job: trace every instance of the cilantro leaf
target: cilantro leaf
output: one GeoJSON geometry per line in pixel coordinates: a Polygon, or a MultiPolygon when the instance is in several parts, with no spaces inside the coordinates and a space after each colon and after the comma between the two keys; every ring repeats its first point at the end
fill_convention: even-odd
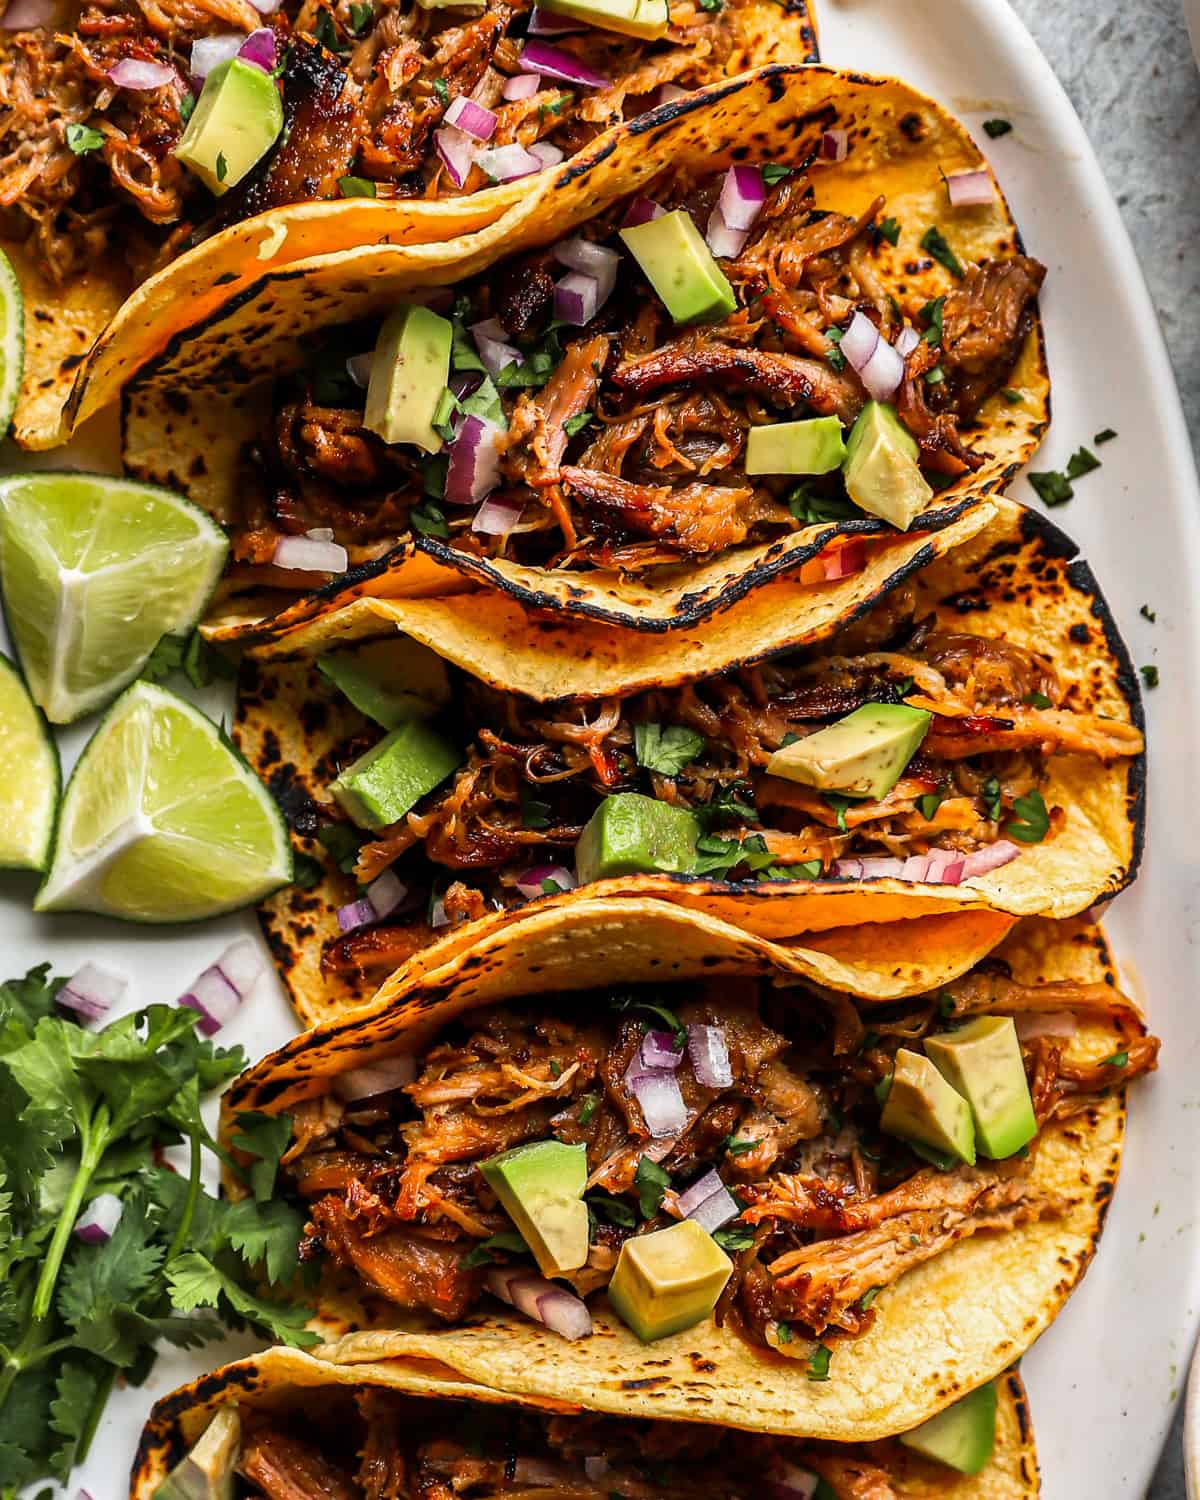
{"type": "Polygon", "coordinates": [[[669,777],[677,777],[703,750],[705,743],[703,736],[694,730],[678,725],[663,725],[656,723],[635,724],[634,730],[636,759],[639,765],[669,777]]]}
{"type": "Polygon", "coordinates": [[[1005,829],[1006,833],[1024,843],[1036,843],[1044,839],[1049,827],[1049,816],[1042,793],[1035,788],[1028,795],[1014,799],[1013,808],[1016,818],[1007,823],[1005,829]]]}
{"type": "Polygon", "coordinates": [[[516,1254],[531,1254],[529,1247],[521,1236],[514,1232],[499,1232],[482,1240],[465,1255],[461,1258],[460,1265],[465,1268],[471,1268],[482,1265],[492,1264],[496,1258],[494,1251],[505,1251],[516,1254]]]}
{"type": "Polygon", "coordinates": [[[23,978],[0,982],[0,1026],[11,1017],[17,1017],[30,1032],[41,1018],[54,1014],[54,997],[65,982],[63,978],[50,975],[50,963],[44,963],[28,970],[23,978]]]}
{"type": "Polygon", "coordinates": [[[1099,446],[1116,438],[1118,435],[1117,431],[1111,428],[1105,428],[1095,434],[1093,439],[1094,445],[1099,446]]]}
{"type": "Polygon", "coordinates": [[[920,241],[920,246],[935,260],[941,264],[957,279],[961,279],[965,273],[962,264],[938,227],[934,224],[926,230],[920,241]]]}
{"type": "Polygon", "coordinates": [[[418,505],[412,508],[409,514],[410,521],[414,528],[423,535],[430,535],[442,538],[448,538],[450,533],[444,512],[432,499],[426,498],[418,505]]]}
{"type": "Polygon", "coordinates": [[[1074,497],[1074,488],[1062,472],[1052,471],[1030,471],[1027,478],[1045,505],[1052,507],[1066,503],[1074,497]]]}
{"type": "Polygon", "coordinates": [[[941,790],[920,796],[916,800],[916,805],[923,818],[927,821],[932,821],[936,815],[938,809],[944,799],[945,794],[941,790]]]}
{"type": "Polygon", "coordinates": [[[634,1228],[637,1222],[637,1218],[632,1208],[620,1198],[601,1190],[595,1190],[586,1195],[585,1201],[590,1209],[597,1217],[617,1226],[625,1228],[634,1228]]]}
{"type": "Polygon", "coordinates": [[[901,228],[900,222],[894,216],[888,216],[878,223],[876,227],[880,236],[893,246],[898,244],[901,228]]]}
{"type": "Polygon", "coordinates": [[[593,420],[593,414],[588,411],[567,419],[563,424],[564,431],[570,436],[576,435],[590,424],[593,420]]]}
{"type": "Polygon", "coordinates": [[[754,1240],[754,1231],[752,1227],[735,1221],[725,1227],[717,1229],[712,1236],[715,1242],[728,1253],[736,1253],[750,1248],[754,1240]]]}
{"type": "Polygon", "coordinates": [[[65,139],[69,148],[75,155],[83,155],[101,148],[104,144],[104,135],[98,129],[72,121],[65,128],[65,139]]]}
{"type": "Polygon", "coordinates": [[[986,779],[981,789],[981,794],[991,821],[998,821],[1001,815],[1002,797],[1002,791],[998,778],[992,776],[986,779]]]}
{"type": "Polygon", "coordinates": [[[274,1284],[286,1283],[294,1277],[298,1269],[298,1248],[304,1230],[304,1215],[285,1201],[275,1199],[262,1203],[245,1199],[226,1207],[220,1222],[221,1232],[229,1244],[250,1266],[263,1265],[268,1281],[274,1284]]]}
{"type": "Polygon", "coordinates": [[[357,197],[373,199],[377,196],[376,185],[373,180],[357,176],[348,175],[337,178],[340,197],[345,198],[353,198],[357,197]]]}
{"type": "Polygon", "coordinates": [[[994,118],[983,121],[983,129],[990,138],[998,138],[1011,132],[1013,127],[1009,120],[1001,118],[994,118]]]}
{"type": "Polygon", "coordinates": [[[787,494],[786,501],[794,518],[803,525],[812,525],[854,518],[861,513],[848,496],[823,494],[812,480],[802,481],[787,494]]]}
{"type": "Polygon", "coordinates": [[[1159,668],[1153,664],[1147,664],[1139,668],[1145,686],[1149,689],[1157,687],[1160,682],[1160,675],[1159,668]]]}
{"type": "Polygon", "coordinates": [[[292,1130],[288,1114],[270,1115],[259,1112],[241,1112],[235,1119],[235,1132],[231,1139],[234,1147],[258,1159],[250,1169],[249,1180],[256,1201],[261,1204],[271,1199],[280,1158],[290,1145],[292,1130]]]}
{"type": "Polygon", "coordinates": [[[806,1371],[807,1377],[810,1381],[823,1382],[828,1380],[832,1355],[831,1349],[823,1344],[818,1344],[809,1358],[806,1371]]]}
{"type": "Polygon", "coordinates": [[[1101,467],[1101,462],[1089,449],[1081,445],[1071,456],[1068,461],[1065,472],[1068,480],[1075,480],[1101,467]]]}
{"type": "Polygon", "coordinates": [[[772,186],[792,175],[792,168],[776,163],[767,163],[761,169],[764,183],[768,186],[772,186]]]}
{"type": "Polygon", "coordinates": [[[666,1192],[671,1186],[671,1178],[663,1168],[647,1156],[642,1156],[635,1174],[634,1182],[639,1194],[639,1208],[644,1219],[651,1219],[659,1212],[666,1192]]]}
{"type": "Polygon", "coordinates": [[[188,1251],[174,1258],[165,1268],[165,1276],[173,1306],[180,1312],[189,1312],[202,1307],[218,1308],[225,1302],[239,1318],[266,1332],[275,1340],[291,1347],[306,1348],[321,1342],[319,1336],[304,1327],[311,1314],[306,1308],[269,1301],[247,1291],[219,1269],[211,1260],[195,1251],[188,1251]]]}

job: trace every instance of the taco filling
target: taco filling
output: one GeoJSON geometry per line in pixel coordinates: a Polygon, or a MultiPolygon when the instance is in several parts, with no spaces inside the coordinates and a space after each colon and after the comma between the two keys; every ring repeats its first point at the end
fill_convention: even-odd
{"type": "MultiPolygon", "coordinates": [[[[494,5],[401,4],[388,0],[256,4],[233,0],[161,5],[157,0],[95,0],[62,14],[51,0],[12,0],[0,44],[0,198],[4,238],[27,241],[34,260],[59,285],[112,249],[143,279],[202,236],[262,211],[317,199],[453,196],[532,174],[572,154],[606,128],[755,61],[745,8],[736,0],[685,0],[609,6],[574,0],[562,15],[553,1],[539,11],[526,0],[494,5]]],[[[812,39],[801,12],[794,20],[801,56],[812,39]]]]}
{"type": "MultiPolygon", "coordinates": [[[[865,195],[855,217],[815,207],[823,164],[806,171],[741,166],[696,180],[674,172],[552,247],[506,261],[473,281],[426,297],[427,307],[398,307],[382,325],[344,327],[325,335],[305,371],[275,383],[271,421],[245,454],[235,488],[243,509],[230,528],[238,582],[296,587],[295,570],[333,574],[382,557],[402,538],[539,567],[639,571],[659,565],[702,560],[746,543],[770,541],[823,521],[873,518],[905,531],[932,504],[936,491],[979,468],[987,455],[988,424],[979,413],[990,397],[1021,403],[1009,382],[1034,323],[1044,266],[1018,252],[972,264],[946,246],[943,294],[929,298],[929,275],[914,280],[893,246],[898,232],[883,197],[865,195]],[[405,374],[416,360],[423,371],[419,385],[405,374]]],[[[862,569],[866,556],[862,537],[822,557],[814,578],[836,578],[862,569]]]]}
{"type": "Polygon", "coordinates": [[[813,1378],[823,1378],[838,1337],[853,1338],[871,1327],[880,1290],[970,1235],[999,1233],[1070,1210],[1070,1197],[1039,1185],[1032,1170],[1045,1131],[1090,1109],[1098,1097],[1154,1066],[1158,1046],[1119,991],[1106,983],[1018,983],[1004,961],[990,960],[936,994],[864,1011],[843,994],[737,978],[550,997],[468,1011],[411,1051],[335,1075],[328,1094],[293,1107],[293,1144],[283,1158],[286,1190],[304,1200],[309,1220],[301,1253],[349,1270],[365,1295],[451,1323],[464,1319],[488,1293],[571,1340],[592,1332],[586,1299],[603,1288],[614,1311],[646,1342],[714,1317],[756,1346],[808,1361],[813,1378]]]}

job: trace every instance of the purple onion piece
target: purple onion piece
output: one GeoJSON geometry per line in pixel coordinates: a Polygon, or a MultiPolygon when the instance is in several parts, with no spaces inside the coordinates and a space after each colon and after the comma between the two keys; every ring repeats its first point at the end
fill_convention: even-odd
{"type": "Polygon", "coordinates": [[[104,1017],[112,1007],[123,999],[128,989],[128,981],[123,977],[90,962],[84,963],[65,983],[55,995],[55,1004],[74,1013],[86,1023],[94,1023],[104,1017]]]}
{"type": "Polygon", "coordinates": [[[174,82],[182,84],[178,74],[168,65],[136,58],[123,58],[107,70],[106,77],[116,86],[136,91],[152,91],[174,82]]]}
{"type": "Polygon", "coordinates": [[[334,1094],[345,1102],[352,1102],[385,1094],[404,1087],[413,1082],[417,1074],[416,1060],[412,1055],[403,1054],[343,1071],[335,1076],[332,1086],[334,1094]]]}
{"type": "Polygon", "coordinates": [[[651,1030],[646,1033],[642,1041],[639,1055],[642,1068],[650,1070],[657,1069],[667,1069],[673,1071],[679,1067],[683,1058],[683,1049],[675,1047],[675,1034],[664,1030],[651,1030]]]}
{"type": "Polygon", "coordinates": [[[994,180],[986,169],[977,169],[948,175],[945,179],[949,201],[952,206],[957,207],[986,205],[995,201],[996,191],[994,180]]]}
{"type": "Polygon", "coordinates": [[[723,1185],[719,1190],[708,1197],[695,1210],[687,1215],[711,1234],[737,1217],[740,1212],[737,1202],[723,1185]]]}
{"type": "Polygon", "coordinates": [[[899,354],[905,358],[920,345],[921,338],[917,331],[909,325],[902,329],[895,342],[894,347],[899,354]]]}
{"type": "Polygon", "coordinates": [[[556,894],[544,890],[544,882],[553,882],[558,888],[558,893],[576,888],[576,880],[572,871],[561,865],[546,864],[533,867],[521,875],[516,882],[517,888],[522,894],[531,899],[547,894],[556,894]]]}
{"type": "Polygon", "coordinates": [[[526,33],[531,36],[561,36],[586,32],[588,28],[585,23],[566,17],[560,17],[549,13],[535,4],[531,11],[526,33]]]}
{"type": "Polygon", "coordinates": [[[593,1329],[592,1320],[585,1303],[578,1297],[561,1287],[553,1286],[537,1299],[537,1314],[546,1327],[568,1340],[572,1341],[591,1336],[593,1329]]]}
{"type": "Polygon", "coordinates": [[[720,204],[713,207],[708,223],[705,238],[709,249],[716,258],[732,259],[740,255],[748,236],[748,231],[733,230],[725,223],[720,204]]]}
{"type": "Polygon", "coordinates": [[[630,227],[659,218],[665,214],[666,210],[660,205],[649,198],[642,195],[637,195],[631,201],[622,222],[622,227],[630,227]]]}
{"type": "Polygon", "coordinates": [[[848,153],[848,132],[844,129],[831,129],[823,133],[820,150],[821,159],[827,162],[840,162],[845,160],[848,153]]]}
{"type": "Polygon", "coordinates": [[[363,897],[336,909],[336,914],[339,930],[343,933],[350,933],[372,924],[377,920],[377,914],[371,902],[363,897]]]}
{"type": "Polygon", "coordinates": [[[345,574],[349,565],[348,555],[344,547],[334,542],[323,541],[308,537],[286,536],[277,541],[272,560],[275,566],[288,570],[337,574],[345,574]]]}
{"type": "Polygon", "coordinates": [[[724,1032],[721,1027],[699,1024],[693,1024],[688,1027],[688,1053],[697,1081],[703,1086],[709,1088],[726,1088],[732,1085],[733,1075],[724,1032]]]}
{"type": "Polygon", "coordinates": [[[680,1132],[687,1124],[687,1109],[675,1073],[665,1070],[642,1070],[636,1059],[625,1074],[625,1080],[641,1108],[648,1132],[655,1139],[680,1132]]]}
{"type": "Polygon", "coordinates": [[[555,284],[553,302],[554,318],[571,326],[584,327],[595,317],[599,304],[600,285],[593,277],[573,270],[555,284]]]}
{"type": "Polygon", "coordinates": [[[515,143],[478,152],[475,159],[480,168],[493,182],[502,183],[515,180],[541,171],[543,167],[541,160],[519,144],[515,143]]]}
{"type": "Polygon", "coordinates": [[[963,874],[964,879],[988,873],[1005,865],[1019,857],[1022,851],[1016,844],[1008,840],[999,840],[966,856],[963,874]]]}
{"type": "Polygon", "coordinates": [[[197,1011],[200,1017],[196,1025],[205,1036],[212,1036],[230,1020],[265,969],[265,962],[256,944],[251,939],[242,939],[229,946],[219,959],[199,976],[187,993],[180,997],[179,1004],[197,1011]]]}
{"type": "Polygon", "coordinates": [[[466,96],[460,95],[451,101],[443,116],[444,123],[460,130],[477,141],[486,142],[494,135],[498,122],[498,116],[491,110],[466,96]]]}
{"type": "Polygon", "coordinates": [[[861,372],[873,355],[880,340],[879,332],[874,323],[861,311],[856,311],[841,337],[839,349],[856,372],[861,372]]]}
{"type": "Polygon", "coordinates": [[[556,165],[565,160],[565,154],[563,150],[549,142],[541,141],[532,144],[529,148],[530,153],[538,159],[544,168],[556,165]]]}
{"type": "Polygon", "coordinates": [[[242,45],[237,55],[242,60],[258,67],[268,74],[272,73],[277,63],[276,33],[270,28],[262,27],[250,33],[242,45]]]}
{"type": "Polygon", "coordinates": [[[718,202],[724,223],[730,230],[747,231],[752,227],[765,201],[766,193],[761,171],[758,167],[745,165],[733,165],[726,174],[718,202]]]}
{"type": "Polygon", "coordinates": [[[520,521],[524,508],[522,502],[490,497],[481,505],[472,522],[472,530],[480,535],[486,536],[507,537],[520,521]]]}
{"type": "Polygon", "coordinates": [[[103,1193],[91,1200],[74,1225],[73,1234],[86,1244],[101,1244],[110,1240],[122,1216],[123,1210],[122,1200],[112,1193],[103,1193]]]}
{"type": "Polygon", "coordinates": [[[598,306],[602,306],[614,290],[621,256],[619,251],[578,236],[559,242],[553,249],[554,258],[571,270],[588,276],[597,282],[599,289],[598,306]]]}
{"type": "Polygon", "coordinates": [[[203,80],[216,66],[237,56],[246,38],[240,33],[225,33],[197,39],[192,46],[189,63],[190,74],[196,79],[203,80]]]}
{"type": "Polygon", "coordinates": [[[472,325],[469,329],[481,360],[489,374],[494,377],[511,364],[521,364],[522,358],[520,350],[507,341],[507,335],[497,318],[492,318],[472,325]]]}
{"type": "Polygon", "coordinates": [[[444,493],[445,502],[456,505],[474,504],[483,499],[500,483],[500,458],[499,443],[504,433],[496,424],[476,415],[468,415],[463,421],[453,442],[450,446],[444,493]]]}
{"type": "Polygon", "coordinates": [[[861,379],[870,396],[877,401],[890,401],[902,382],[905,371],[904,357],[883,338],[879,338],[871,356],[858,372],[861,379]]]}
{"type": "Polygon", "coordinates": [[[433,132],[434,147],[454,185],[460,189],[464,186],[470,174],[477,150],[477,144],[464,132],[452,126],[445,126],[433,132]]]}
{"type": "Polygon", "coordinates": [[[507,79],[503,89],[503,98],[507,101],[518,101],[532,97],[540,90],[540,75],[533,73],[522,73],[507,79]]]}
{"type": "Polygon", "coordinates": [[[587,67],[570,53],[543,41],[531,40],[526,42],[521,55],[521,63],[524,71],[534,72],[575,86],[597,88],[606,88],[610,82],[608,78],[587,67]]]}
{"type": "Polygon", "coordinates": [[[716,1193],[724,1190],[725,1185],[716,1170],[711,1168],[679,1196],[677,1200],[680,1211],[689,1218],[697,1208],[716,1193]]]}

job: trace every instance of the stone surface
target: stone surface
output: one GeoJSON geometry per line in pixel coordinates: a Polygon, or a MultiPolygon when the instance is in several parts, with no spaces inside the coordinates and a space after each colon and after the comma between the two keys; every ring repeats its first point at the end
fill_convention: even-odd
{"type": "MultiPolygon", "coordinates": [[[[1200,196],[1200,79],[1189,43],[1180,0],[1011,0],[1061,79],[1093,143],[1133,239],[1170,349],[1194,446],[1200,458],[1200,196]]],[[[1147,1500],[1184,1500],[1180,1421],[1177,1417],[1147,1500]]]]}

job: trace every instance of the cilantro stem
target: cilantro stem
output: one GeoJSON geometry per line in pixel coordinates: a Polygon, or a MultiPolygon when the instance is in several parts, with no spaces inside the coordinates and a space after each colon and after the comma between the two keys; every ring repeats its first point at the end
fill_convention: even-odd
{"type": "Polygon", "coordinates": [[[201,1142],[198,1133],[191,1133],[190,1138],[190,1158],[188,1188],[180,1219],[165,1257],[164,1264],[169,1264],[183,1249],[187,1243],[195,1210],[201,1189],[201,1142]]]}
{"type": "Polygon", "coordinates": [[[110,1112],[107,1103],[100,1103],[92,1119],[81,1122],[81,1153],[79,1167],[59,1216],[34,1295],[31,1312],[36,1323],[46,1319],[51,1309],[55,1288],[70,1236],[95,1172],[109,1143],[110,1112]]]}
{"type": "Polygon", "coordinates": [[[78,1438],[73,1458],[73,1465],[81,1465],[86,1459],[118,1372],[116,1365],[110,1365],[100,1379],[90,1410],[78,1438]]]}

